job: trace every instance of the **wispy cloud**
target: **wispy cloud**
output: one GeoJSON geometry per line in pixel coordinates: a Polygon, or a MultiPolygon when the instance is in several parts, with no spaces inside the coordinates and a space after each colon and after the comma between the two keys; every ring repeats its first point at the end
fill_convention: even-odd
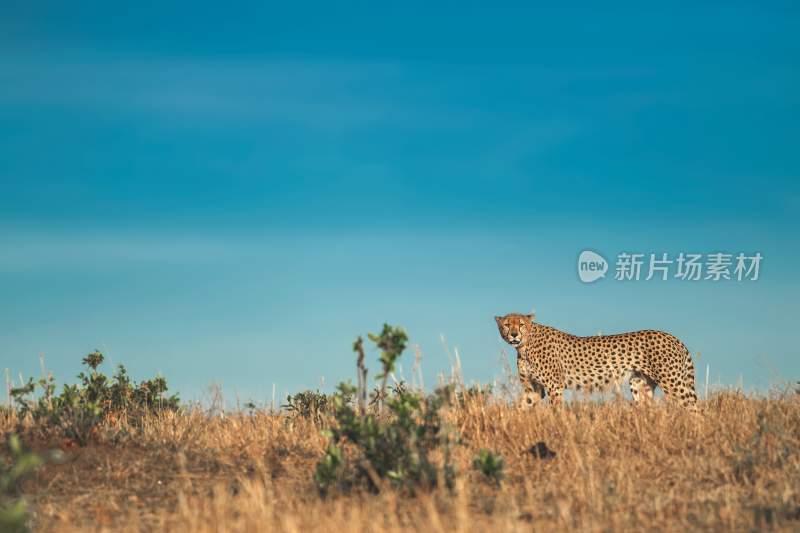
{"type": "Polygon", "coordinates": [[[0,105],[74,107],[109,113],[152,113],[164,119],[186,118],[231,119],[245,122],[271,120],[298,124],[311,127],[348,128],[384,120],[395,111],[387,105],[380,88],[398,81],[402,72],[395,66],[380,64],[266,60],[260,61],[109,57],[94,53],[44,54],[5,54],[0,62],[0,105]]]}
{"type": "Polygon", "coordinates": [[[249,250],[254,250],[255,246],[242,241],[237,242],[221,238],[206,238],[193,235],[122,234],[82,233],[78,232],[64,233],[51,232],[45,233],[27,231],[17,232],[3,231],[3,245],[0,249],[0,271],[24,271],[43,268],[67,269],[74,268],[89,269],[109,267],[133,267],[164,264],[193,264],[223,261],[238,256],[249,250]]]}
{"type": "Polygon", "coordinates": [[[113,115],[148,114],[159,122],[188,121],[194,127],[228,121],[246,125],[270,122],[327,130],[347,130],[383,124],[433,128],[446,127],[472,127],[494,115],[482,106],[464,105],[464,94],[479,95],[482,84],[489,87],[512,81],[520,92],[529,86],[531,99],[583,87],[589,82],[649,77],[653,72],[639,69],[603,68],[552,68],[506,65],[484,65],[479,68],[358,61],[301,59],[211,59],[190,57],[134,56],[73,49],[46,48],[35,51],[26,49],[8,50],[0,56],[0,106],[29,107],[59,107],[113,115]]]}

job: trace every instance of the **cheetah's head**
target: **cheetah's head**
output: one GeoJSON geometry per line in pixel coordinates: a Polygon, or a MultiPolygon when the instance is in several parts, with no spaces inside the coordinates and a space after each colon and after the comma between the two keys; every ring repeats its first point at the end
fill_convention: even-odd
{"type": "Polygon", "coordinates": [[[511,313],[504,316],[496,316],[495,318],[502,338],[511,345],[516,348],[524,345],[527,341],[529,335],[533,328],[532,323],[535,318],[533,314],[523,314],[511,313]]]}

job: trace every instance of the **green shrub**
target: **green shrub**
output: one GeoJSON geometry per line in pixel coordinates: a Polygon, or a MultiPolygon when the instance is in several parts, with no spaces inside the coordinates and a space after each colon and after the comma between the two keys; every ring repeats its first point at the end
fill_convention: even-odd
{"type": "Polygon", "coordinates": [[[499,485],[504,477],[504,461],[501,455],[497,454],[485,449],[480,449],[473,461],[473,468],[482,474],[486,480],[495,485],[499,485]]]}
{"type": "Polygon", "coordinates": [[[307,390],[296,394],[287,396],[287,403],[281,406],[292,414],[296,416],[313,420],[320,423],[323,415],[328,412],[330,405],[329,397],[320,391],[315,391],[307,390]]]}
{"type": "Polygon", "coordinates": [[[27,532],[28,508],[26,500],[18,496],[18,486],[20,482],[42,464],[44,460],[42,456],[24,449],[20,440],[16,434],[9,434],[6,438],[6,451],[4,455],[8,454],[8,461],[4,460],[0,464],[0,531],[7,532],[27,532]]]}
{"type": "Polygon", "coordinates": [[[78,375],[80,383],[75,385],[64,385],[60,394],[56,394],[56,384],[51,374],[36,381],[32,378],[23,386],[10,390],[22,421],[31,418],[40,431],[55,430],[83,445],[87,443],[102,420],[111,418],[116,419],[124,418],[128,423],[138,424],[146,413],[165,410],[178,410],[180,403],[177,395],[165,396],[168,387],[165,379],[159,376],[136,384],[130,379],[124,366],[120,365],[111,379],[97,370],[104,360],[103,354],[97,351],[87,355],[82,362],[89,370],[78,375]]]}
{"type": "Polygon", "coordinates": [[[355,392],[355,388],[345,383],[339,385],[339,395],[334,396],[334,416],[336,423],[326,434],[330,437],[330,443],[317,468],[314,479],[323,493],[333,488],[347,489],[362,486],[378,492],[385,483],[412,493],[418,488],[433,488],[441,482],[451,488],[456,473],[451,461],[451,448],[456,441],[441,419],[440,410],[447,402],[449,396],[441,391],[427,397],[413,392],[404,392],[388,397],[386,404],[388,412],[385,417],[373,412],[362,416],[343,398],[355,392]]]}
{"type": "MultiPolygon", "coordinates": [[[[381,380],[381,385],[373,394],[374,403],[378,403],[380,409],[367,412],[363,405],[353,405],[352,398],[365,398],[365,391],[343,382],[332,397],[334,423],[326,433],[330,440],[327,450],[317,465],[314,480],[322,493],[361,487],[379,492],[385,485],[412,493],[419,489],[429,489],[441,484],[452,488],[456,473],[451,461],[451,450],[456,441],[442,419],[440,411],[450,400],[450,389],[442,389],[427,397],[410,391],[404,386],[396,386],[391,396],[386,394],[386,380],[405,347],[407,338],[403,330],[385,325],[381,334],[368,336],[382,351],[380,359],[384,371],[376,378],[381,380]]],[[[363,351],[359,338],[353,346],[359,356],[359,386],[364,386],[363,351]]]]}
{"type": "Polygon", "coordinates": [[[478,384],[474,384],[469,387],[458,392],[457,395],[457,400],[460,405],[464,405],[470,401],[480,399],[485,400],[491,397],[493,390],[492,385],[488,384],[481,388],[478,384]]]}

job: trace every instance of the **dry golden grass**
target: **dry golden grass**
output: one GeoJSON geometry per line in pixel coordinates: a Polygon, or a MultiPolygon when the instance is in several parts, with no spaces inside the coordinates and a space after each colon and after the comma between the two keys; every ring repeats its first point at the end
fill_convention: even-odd
{"type": "MultiPolygon", "coordinates": [[[[460,474],[455,492],[442,489],[410,498],[390,492],[320,498],[310,477],[326,443],[319,428],[306,420],[262,412],[210,416],[199,410],[149,419],[141,432],[115,442],[105,442],[101,431],[97,442],[82,449],[63,442],[65,461],[44,467],[23,486],[33,506],[33,529],[44,531],[104,530],[109,531],[396,531],[579,530],[583,531],[682,530],[799,530],[800,522],[800,396],[788,393],[767,399],[723,391],[700,403],[700,416],[661,404],[638,408],[623,400],[601,403],[576,401],[561,409],[542,406],[531,412],[477,399],[446,415],[461,433],[464,442],[455,452],[460,474]],[[477,449],[490,448],[505,456],[507,477],[498,489],[488,484],[470,466],[477,449]],[[525,451],[541,440],[558,454],[551,460],[538,459],[525,451]]],[[[0,420],[0,430],[9,431],[14,420],[0,420]]],[[[36,443],[40,449],[60,443],[36,443]]]]}

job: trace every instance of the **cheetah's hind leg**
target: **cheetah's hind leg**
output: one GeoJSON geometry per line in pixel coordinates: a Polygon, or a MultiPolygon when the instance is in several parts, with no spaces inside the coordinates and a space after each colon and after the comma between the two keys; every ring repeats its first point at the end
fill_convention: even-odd
{"type": "Polygon", "coordinates": [[[651,401],[653,398],[654,389],[656,384],[651,378],[640,372],[634,372],[629,379],[630,388],[634,403],[638,404],[651,401]]]}

